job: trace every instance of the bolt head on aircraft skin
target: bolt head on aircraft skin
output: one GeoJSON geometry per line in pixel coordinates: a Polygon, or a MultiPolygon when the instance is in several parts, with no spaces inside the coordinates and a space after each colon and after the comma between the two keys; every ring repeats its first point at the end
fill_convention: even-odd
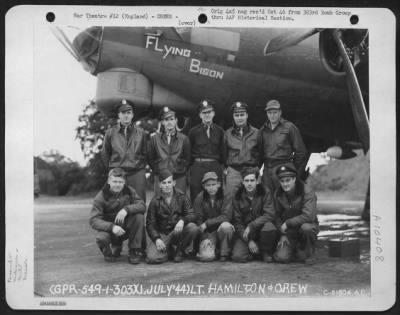
{"type": "Polygon", "coordinates": [[[63,29],[56,27],[53,32],[74,57],[83,65],[84,69],[97,77],[96,105],[106,116],[114,115],[114,105],[122,98],[127,99],[135,104],[135,117],[158,113],[162,106],[167,106],[175,110],[182,117],[197,117],[197,103],[205,98],[215,101],[216,121],[225,127],[232,123],[232,117],[229,109],[233,102],[242,101],[248,104],[249,122],[259,128],[266,120],[264,109],[266,102],[271,99],[278,99],[282,106],[284,116],[298,127],[310,152],[322,152],[333,146],[340,146],[346,151],[358,148],[369,149],[368,93],[368,30],[340,29],[219,28],[100,27],[94,26],[79,32],[71,41],[63,29]]]}

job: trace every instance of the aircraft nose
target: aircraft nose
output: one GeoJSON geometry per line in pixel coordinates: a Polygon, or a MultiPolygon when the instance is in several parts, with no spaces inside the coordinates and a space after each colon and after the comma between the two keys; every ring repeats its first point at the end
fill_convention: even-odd
{"type": "Polygon", "coordinates": [[[93,74],[96,70],[99,61],[100,45],[102,39],[103,31],[103,27],[91,27],[82,31],[82,29],[77,27],[72,26],[62,27],[57,26],[51,29],[53,33],[59,41],[64,47],[77,61],[81,63],[85,70],[93,74]],[[72,37],[74,41],[70,41],[72,37]]]}
{"type": "Polygon", "coordinates": [[[72,44],[77,52],[80,58],[79,60],[82,64],[85,70],[91,73],[94,73],[97,67],[99,61],[100,49],[100,44],[102,37],[103,32],[103,28],[98,26],[94,26],[96,27],[91,27],[79,33],[74,39],[72,44]]]}

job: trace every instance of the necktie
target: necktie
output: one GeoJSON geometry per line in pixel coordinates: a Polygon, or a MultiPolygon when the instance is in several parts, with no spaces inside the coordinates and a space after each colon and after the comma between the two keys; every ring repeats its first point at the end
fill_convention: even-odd
{"type": "Polygon", "coordinates": [[[210,138],[210,125],[207,125],[206,133],[208,138],[210,138]]]}
{"type": "Polygon", "coordinates": [[[128,126],[125,126],[124,129],[124,134],[125,138],[127,138],[128,126]]]}
{"type": "Polygon", "coordinates": [[[238,133],[240,137],[243,137],[243,128],[239,128],[238,133]]]}
{"type": "Polygon", "coordinates": [[[171,140],[171,134],[167,134],[167,138],[168,146],[170,144],[171,140]]]}

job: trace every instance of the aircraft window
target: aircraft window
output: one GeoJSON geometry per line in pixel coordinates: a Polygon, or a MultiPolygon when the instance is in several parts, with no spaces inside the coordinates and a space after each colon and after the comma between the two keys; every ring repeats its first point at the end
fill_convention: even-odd
{"type": "Polygon", "coordinates": [[[102,27],[92,27],[85,30],[78,35],[73,41],[73,45],[78,53],[83,62],[85,62],[89,70],[93,71],[97,65],[99,49],[101,39],[103,31],[102,27]]]}
{"type": "Polygon", "coordinates": [[[208,46],[217,48],[236,52],[239,50],[240,38],[240,33],[224,30],[217,29],[199,28],[193,28],[191,32],[191,43],[194,44],[208,46]]]}

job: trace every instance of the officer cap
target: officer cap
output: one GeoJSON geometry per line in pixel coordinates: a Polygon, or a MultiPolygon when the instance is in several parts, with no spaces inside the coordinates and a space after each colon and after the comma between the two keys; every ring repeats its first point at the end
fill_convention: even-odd
{"type": "Polygon", "coordinates": [[[209,180],[218,180],[218,177],[216,173],[214,172],[209,172],[205,173],[202,179],[202,184],[206,183],[209,180]]]}
{"type": "Polygon", "coordinates": [[[232,113],[241,112],[247,112],[248,106],[246,103],[238,101],[232,104],[231,109],[232,113]]]}
{"type": "Polygon", "coordinates": [[[122,99],[118,104],[117,102],[116,109],[117,107],[117,112],[123,112],[131,110],[133,111],[133,104],[125,99],[122,99]]]}
{"type": "Polygon", "coordinates": [[[210,112],[208,111],[214,110],[214,106],[209,100],[205,99],[199,103],[199,113],[206,112],[210,112]]]}
{"type": "Polygon", "coordinates": [[[272,100],[268,101],[266,105],[265,110],[266,111],[273,109],[280,109],[281,107],[279,101],[275,100],[272,100]]]}
{"type": "Polygon", "coordinates": [[[251,174],[254,174],[256,178],[256,180],[259,176],[259,168],[257,167],[245,167],[243,170],[242,168],[241,175],[243,179],[247,176],[251,174]]]}
{"type": "Polygon", "coordinates": [[[124,170],[120,168],[114,168],[109,171],[108,176],[109,177],[113,176],[114,177],[121,177],[125,178],[125,174],[126,175],[124,170]]]}
{"type": "Polygon", "coordinates": [[[286,163],[282,165],[276,170],[276,174],[279,178],[290,177],[296,177],[297,173],[297,171],[293,163],[286,163]]]}
{"type": "Polygon", "coordinates": [[[163,120],[169,117],[174,116],[175,118],[176,114],[175,111],[174,111],[168,107],[166,106],[164,106],[161,110],[159,116],[160,120],[163,120]]]}
{"type": "Polygon", "coordinates": [[[168,178],[169,177],[173,176],[173,173],[167,169],[162,169],[159,174],[159,181],[161,182],[168,178]]]}

